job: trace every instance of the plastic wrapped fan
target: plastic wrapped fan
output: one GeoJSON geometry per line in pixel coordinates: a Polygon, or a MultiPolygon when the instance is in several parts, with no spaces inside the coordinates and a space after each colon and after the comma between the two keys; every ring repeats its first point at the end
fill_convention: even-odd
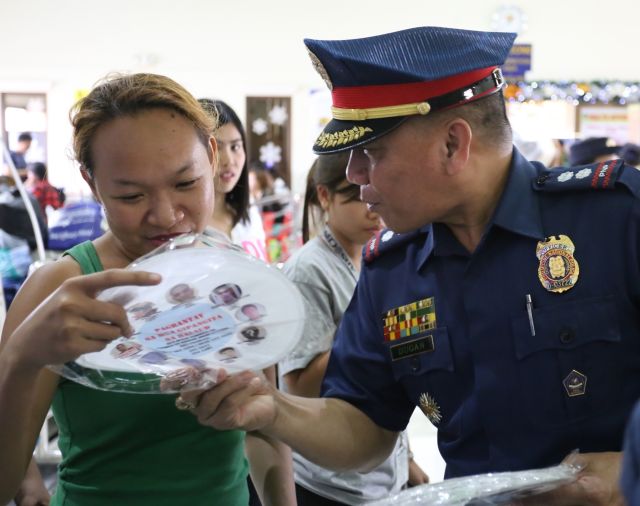
{"type": "Polygon", "coordinates": [[[546,468],[514,472],[490,473],[450,479],[438,483],[418,486],[391,496],[382,500],[367,503],[371,506],[411,506],[418,505],[441,506],[478,506],[505,505],[517,500],[543,493],[574,481],[582,467],[569,459],[559,465],[546,468]]]}
{"type": "Polygon", "coordinates": [[[248,369],[258,371],[278,362],[295,346],[302,332],[304,320],[304,308],[297,288],[278,270],[252,257],[220,235],[210,232],[206,234],[186,234],[174,238],[164,245],[130,264],[128,269],[156,272],[162,275],[162,283],[154,286],[127,286],[110,288],[100,293],[97,298],[123,305],[135,333],[129,338],[121,337],[111,342],[101,351],[83,355],[74,361],[50,368],[64,377],[93,388],[110,391],[134,393],[171,393],[186,388],[201,388],[213,384],[218,370],[222,368],[232,374],[248,369]]]}

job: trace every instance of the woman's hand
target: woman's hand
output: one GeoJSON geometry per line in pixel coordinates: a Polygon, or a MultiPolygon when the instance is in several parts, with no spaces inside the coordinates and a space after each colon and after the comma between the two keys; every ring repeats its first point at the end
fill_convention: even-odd
{"type": "Polygon", "coordinates": [[[161,279],[159,274],[121,269],[114,269],[98,273],[70,278],[65,281],[39,305],[32,312],[14,331],[5,347],[4,352],[9,354],[23,366],[39,369],[50,364],[60,364],[76,358],[82,354],[101,350],[111,341],[121,336],[131,336],[132,330],[124,308],[116,303],[96,300],[97,293],[107,288],[126,285],[145,286],[158,284],[161,279]]]}

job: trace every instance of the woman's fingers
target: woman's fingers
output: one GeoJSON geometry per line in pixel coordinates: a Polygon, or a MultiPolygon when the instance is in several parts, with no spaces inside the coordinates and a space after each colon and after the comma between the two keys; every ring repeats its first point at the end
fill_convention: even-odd
{"type": "Polygon", "coordinates": [[[143,286],[154,285],[160,282],[161,278],[158,274],[140,271],[132,271],[124,269],[114,269],[67,280],[63,285],[59,297],[62,311],[73,316],[79,316],[87,322],[81,325],[80,337],[97,340],[112,340],[122,336],[130,336],[133,331],[129,322],[126,312],[122,306],[116,303],[97,300],[93,298],[102,290],[119,286],[143,286]]]}
{"type": "Polygon", "coordinates": [[[99,292],[108,288],[131,285],[134,286],[149,286],[158,284],[162,279],[160,274],[143,271],[136,271],[125,269],[111,269],[100,272],[86,275],[79,277],[71,278],[64,283],[67,284],[80,286],[88,296],[94,297],[99,292]]]}
{"type": "Polygon", "coordinates": [[[122,306],[115,303],[94,299],[101,290],[118,286],[146,286],[158,284],[162,279],[158,274],[124,269],[115,269],[67,279],[46,299],[16,329],[15,336],[25,336],[15,340],[14,348],[16,353],[24,358],[23,362],[29,366],[42,367],[49,364],[62,363],[72,360],[85,353],[102,350],[108,342],[123,335],[130,336],[132,331],[126,312],[122,306]]]}

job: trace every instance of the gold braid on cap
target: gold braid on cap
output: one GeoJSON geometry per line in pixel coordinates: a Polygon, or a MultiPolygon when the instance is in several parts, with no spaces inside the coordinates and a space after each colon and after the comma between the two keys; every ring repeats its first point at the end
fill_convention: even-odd
{"type": "Polygon", "coordinates": [[[426,102],[381,107],[357,109],[347,109],[335,107],[331,108],[333,118],[337,120],[345,120],[358,121],[415,115],[425,115],[429,113],[431,109],[430,103],[426,102]]]}
{"type": "Polygon", "coordinates": [[[500,69],[496,67],[490,74],[471,84],[434,97],[430,97],[429,101],[380,107],[364,108],[348,108],[332,107],[332,117],[337,120],[360,121],[416,115],[427,115],[433,110],[441,110],[449,107],[453,107],[474,100],[490,93],[494,93],[501,89],[505,82],[500,69]]]}

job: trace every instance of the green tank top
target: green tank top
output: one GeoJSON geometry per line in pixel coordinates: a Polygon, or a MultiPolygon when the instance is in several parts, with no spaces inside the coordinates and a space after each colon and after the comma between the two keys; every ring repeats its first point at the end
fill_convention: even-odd
{"type": "MultiPolygon", "coordinates": [[[[121,505],[152,506],[203,505],[246,506],[248,502],[247,481],[248,465],[244,455],[244,431],[216,431],[198,424],[194,415],[175,409],[175,395],[114,393],[90,388],[62,378],[54,397],[52,408],[59,431],[59,446],[63,457],[59,468],[57,489],[50,505],[79,506],[108,506],[121,505]]],[[[93,245],[89,240],[64,253],[77,261],[85,274],[104,270],[93,245]]]]}

